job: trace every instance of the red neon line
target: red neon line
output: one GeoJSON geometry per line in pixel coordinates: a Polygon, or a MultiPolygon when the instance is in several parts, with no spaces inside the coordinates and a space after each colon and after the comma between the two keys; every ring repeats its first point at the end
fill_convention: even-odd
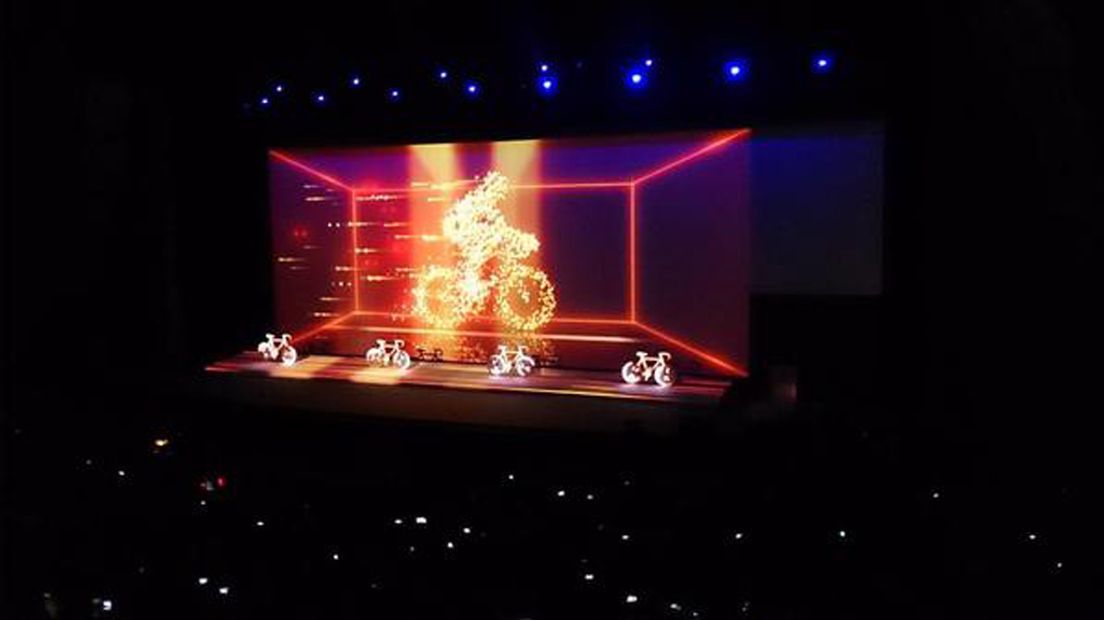
{"type": "Polygon", "coordinates": [[[552,183],[518,184],[512,186],[517,189],[583,189],[606,188],[622,188],[630,186],[632,182],[622,181],[601,181],[597,182],[572,182],[552,183]]]}
{"type": "Polygon", "coordinates": [[[359,293],[360,288],[359,273],[359,263],[357,250],[359,249],[358,240],[358,223],[359,221],[356,202],[356,190],[350,190],[350,220],[353,224],[351,228],[352,245],[351,249],[352,271],[353,271],[354,313],[359,310],[360,306],[359,293]]]}
{"type": "Polygon", "coordinates": [[[736,139],[750,134],[750,129],[742,129],[713,142],[701,148],[664,165],[638,178],[634,179],[634,183],[641,183],[658,175],[666,172],[691,160],[706,154],[736,139]]]}
{"type": "MultiPolygon", "coordinates": [[[[548,183],[514,184],[510,187],[514,189],[583,189],[608,188],[622,188],[630,186],[632,182],[624,181],[598,181],[594,182],[564,182],[548,183]]],[[[418,187],[386,188],[356,188],[357,193],[373,193],[377,194],[396,193],[441,192],[447,192],[452,187],[444,187],[420,186],[418,187]]],[[[465,180],[444,183],[439,185],[465,184],[474,184],[474,181],[465,180]]]]}
{"type": "Polygon", "coordinates": [[[637,317],[637,303],[636,232],[637,225],[636,218],[636,185],[630,183],[629,219],[629,305],[630,321],[635,322],[637,317]]]}
{"type": "Polygon", "coordinates": [[[741,377],[746,377],[748,373],[744,368],[693,346],[639,322],[634,322],[637,326],[664,340],[689,352],[695,355],[717,367],[741,377]]]}
{"type": "Polygon", "coordinates": [[[272,150],[268,153],[273,157],[300,169],[314,176],[347,190],[354,191],[352,188],[333,177],[298,161],[284,154],[274,150],[272,150]]]}
{"type": "Polygon", "coordinates": [[[293,337],[293,342],[308,340],[322,331],[332,328],[343,321],[356,314],[356,311],[348,313],[321,325],[303,334],[297,335],[293,337]]]}
{"type": "MultiPolygon", "coordinates": [[[[629,325],[633,322],[624,319],[593,317],[553,317],[550,322],[555,323],[601,324],[629,325]]],[[[359,315],[400,318],[405,319],[413,318],[413,315],[406,313],[397,313],[382,311],[357,311],[353,314],[359,315]]],[[[496,317],[472,317],[473,320],[496,321],[496,317]]],[[[533,335],[539,336],[541,334],[537,333],[533,335]]]]}

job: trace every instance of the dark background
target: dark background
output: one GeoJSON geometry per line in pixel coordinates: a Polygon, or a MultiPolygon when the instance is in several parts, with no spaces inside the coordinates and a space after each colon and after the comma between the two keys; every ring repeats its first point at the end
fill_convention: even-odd
{"type": "Polygon", "coordinates": [[[6,2],[3,7],[3,327],[5,415],[33,402],[55,403],[36,411],[64,429],[76,415],[93,420],[112,402],[197,370],[203,362],[253,341],[269,322],[271,306],[264,148],[273,145],[331,145],[569,135],[881,118],[886,122],[884,286],[881,297],[760,296],[752,300],[752,348],[759,364],[797,364],[808,396],[845,403],[869,426],[934,434],[1029,480],[1064,476],[1091,480],[1095,437],[1101,182],[1099,97],[1095,94],[1101,56],[1088,10],[1073,2],[940,2],[877,6],[798,2],[654,5],[642,2],[454,4],[409,1],[356,6],[6,2]],[[325,86],[334,103],[319,110],[302,100],[265,115],[247,109],[278,77],[297,93],[325,86]],[[547,102],[527,91],[536,61],[582,60],[582,67],[560,70],[560,96],[547,102]],[[480,102],[438,91],[431,74],[440,63],[485,85],[480,102]],[[656,57],[656,72],[647,92],[627,95],[618,76],[627,58],[656,57]],[[737,90],[718,84],[716,67],[733,54],[751,58],[754,76],[737,90]],[[838,70],[826,79],[808,73],[809,54],[818,49],[835,50],[838,70]],[[354,69],[367,79],[359,96],[340,97],[341,86],[354,69]],[[404,87],[403,106],[391,106],[379,94],[393,83],[404,87]]]}
{"type": "MultiPolygon", "coordinates": [[[[126,376],[141,381],[192,371],[211,357],[252,341],[271,311],[263,148],[270,145],[364,143],[641,131],[883,117],[887,126],[884,294],[875,304],[831,297],[755,299],[753,347],[765,359],[849,369],[860,376],[826,376],[825,383],[874,385],[927,421],[986,435],[1016,426],[1038,430],[1043,410],[996,414],[998,399],[1024,406],[1026,397],[1070,399],[1085,388],[1095,312],[1092,262],[1099,250],[1095,205],[1100,198],[1097,103],[1092,86],[1098,52],[1074,3],[1009,2],[912,5],[903,10],[843,4],[792,2],[716,7],[619,2],[600,4],[487,4],[383,3],[370,6],[154,5],[14,2],[4,4],[4,375],[29,389],[62,385],[88,389],[126,376]],[[477,102],[440,90],[431,75],[440,66],[479,80],[485,95],[477,102]],[[658,60],[649,90],[627,95],[620,79],[623,66],[646,55],[658,60]],[[557,67],[561,93],[547,102],[527,90],[536,63],[547,58],[557,67]],[[734,90],[713,78],[724,58],[749,57],[753,78],[734,90]],[[245,110],[278,79],[289,86],[290,102],[268,115],[245,110]],[[809,75],[809,55],[819,49],[834,50],[839,67],[830,77],[809,75]],[[317,110],[302,95],[324,87],[333,104],[317,110]],[[364,76],[365,85],[356,96],[341,90],[351,72],[364,76]],[[405,90],[402,106],[391,105],[381,93],[395,83],[405,90]]],[[[1048,407],[1043,429],[1056,431],[1084,419],[1070,407],[1048,407]]]]}

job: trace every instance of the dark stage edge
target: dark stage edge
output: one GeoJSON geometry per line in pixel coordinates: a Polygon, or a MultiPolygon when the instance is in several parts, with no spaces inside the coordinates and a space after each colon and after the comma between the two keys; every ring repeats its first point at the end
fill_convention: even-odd
{"type": "Polygon", "coordinates": [[[263,360],[256,352],[246,352],[207,366],[202,386],[212,396],[250,404],[417,421],[535,429],[607,432],[641,431],[658,434],[676,433],[685,422],[707,418],[716,411],[730,381],[715,378],[680,377],[679,383],[666,389],[651,385],[625,385],[616,373],[543,367],[528,377],[491,377],[483,365],[451,363],[416,363],[408,370],[368,367],[362,358],[316,355],[306,357],[290,367],[263,360]]]}

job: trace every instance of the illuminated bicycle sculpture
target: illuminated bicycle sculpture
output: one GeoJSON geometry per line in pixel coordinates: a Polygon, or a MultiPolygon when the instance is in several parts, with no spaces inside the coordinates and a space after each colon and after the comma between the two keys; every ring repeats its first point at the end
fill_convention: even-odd
{"type": "Polygon", "coordinates": [[[498,320],[510,331],[525,332],[539,329],[551,320],[556,306],[554,288],[546,272],[521,262],[538,251],[541,242],[533,235],[511,227],[497,206],[509,193],[508,177],[496,172],[488,172],[478,185],[450,207],[442,221],[442,234],[455,248],[455,264],[451,266],[430,265],[422,271],[413,290],[413,310],[415,315],[438,329],[450,329],[480,314],[491,302],[498,320]]]}
{"type": "Polygon", "coordinates": [[[268,333],[265,340],[258,345],[257,350],[266,360],[273,361],[278,361],[287,366],[293,365],[297,360],[297,351],[291,345],[291,336],[285,332],[278,340],[273,334],[268,333]]]}
{"type": "Polygon", "coordinates": [[[404,349],[404,341],[400,339],[389,342],[379,338],[375,347],[368,349],[365,355],[367,362],[374,366],[392,366],[404,370],[408,369],[411,364],[411,357],[404,349]]]}
{"type": "Polygon", "coordinates": [[[507,345],[498,345],[498,352],[490,357],[489,364],[489,373],[494,376],[502,376],[512,372],[521,377],[528,376],[533,370],[536,364],[535,360],[527,354],[527,347],[519,345],[511,351],[507,345]]]}
{"type": "Polygon", "coordinates": [[[637,360],[627,362],[622,366],[621,374],[624,381],[629,384],[635,384],[645,381],[653,380],[659,387],[668,387],[674,383],[673,369],[670,363],[671,355],[664,351],[655,356],[649,356],[645,351],[637,351],[637,360]]]}

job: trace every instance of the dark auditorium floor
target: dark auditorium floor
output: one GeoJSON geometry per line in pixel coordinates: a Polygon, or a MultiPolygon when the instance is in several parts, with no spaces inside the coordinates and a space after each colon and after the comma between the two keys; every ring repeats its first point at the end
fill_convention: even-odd
{"type": "Polygon", "coordinates": [[[1088,503],[1086,488],[992,464],[968,445],[952,445],[935,437],[864,428],[843,413],[820,410],[722,435],[703,431],[672,438],[589,436],[391,423],[294,411],[264,412],[197,399],[145,396],[122,402],[54,395],[12,413],[5,425],[4,559],[11,618],[793,618],[1092,617],[1090,559],[1078,517],[1088,503]],[[68,428],[62,433],[48,412],[64,405],[68,428]]]}

